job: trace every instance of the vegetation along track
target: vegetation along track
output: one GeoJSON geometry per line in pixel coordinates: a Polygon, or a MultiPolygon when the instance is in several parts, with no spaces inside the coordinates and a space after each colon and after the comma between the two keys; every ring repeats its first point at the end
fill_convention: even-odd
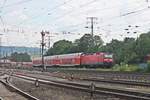
{"type": "Polygon", "coordinates": [[[128,90],[124,90],[112,88],[104,87],[95,86],[95,89],[93,90],[91,90],[89,85],[85,84],[81,83],[83,84],[76,82],[71,82],[55,81],[51,81],[43,79],[39,78],[41,79],[39,79],[32,77],[20,75],[15,75],[15,74],[12,76],[16,77],[32,81],[37,81],[37,79],[39,83],[45,84],[52,85],[65,88],[75,89],[80,90],[86,92],[91,92],[89,93],[93,92],[95,94],[99,94],[114,95],[117,97],[123,98],[127,98],[127,100],[150,100],[150,94],[148,93],[143,92],[139,92],[128,90]]]}

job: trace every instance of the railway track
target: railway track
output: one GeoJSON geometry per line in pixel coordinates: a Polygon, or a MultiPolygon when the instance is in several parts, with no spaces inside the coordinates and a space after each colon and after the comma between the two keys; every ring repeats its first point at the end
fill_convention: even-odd
{"type": "MultiPolygon", "coordinates": [[[[55,72],[54,74],[50,74],[46,73],[47,74],[41,73],[35,73],[38,74],[43,75],[43,77],[52,76],[52,77],[56,77],[64,79],[69,79],[67,80],[74,78],[72,79],[82,81],[97,82],[110,83],[115,84],[119,84],[132,86],[136,86],[147,87],[145,88],[150,87],[150,82],[141,81],[129,80],[123,80],[118,78],[118,77],[113,79],[109,79],[102,77],[97,78],[99,77],[77,77],[79,76],[72,77],[71,75],[67,76],[61,75],[55,75],[55,72]]],[[[34,76],[32,75],[31,74],[33,73],[29,72],[31,73],[24,73],[29,76],[31,76],[29,75],[34,76]]]]}
{"type": "Polygon", "coordinates": [[[150,74],[148,73],[141,73],[125,72],[120,72],[104,71],[100,71],[90,70],[92,71],[88,70],[69,70],[59,71],[60,70],[56,71],[59,72],[58,74],[58,76],[60,72],[61,77],[62,75],[67,76],[72,74],[76,77],[85,78],[93,77],[91,78],[95,77],[93,78],[98,78],[110,80],[119,80],[124,81],[122,80],[126,81],[130,81],[143,82],[150,82],[150,74]]]}
{"type": "Polygon", "coordinates": [[[84,78],[80,80],[83,80],[93,82],[102,82],[106,83],[119,84],[125,85],[136,86],[146,87],[150,87],[150,83],[148,82],[139,82],[135,81],[123,80],[112,80],[104,79],[100,79],[93,77],[94,78],[91,77],[89,78],[84,78]]]}
{"type": "Polygon", "coordinates": [[[39,99],[33,96],[32,96],[29,94],[25,92],[24,92],[11,84],[10,82],[9,84],[8,78],[6,76],[2,76],[1,74],[0,83],[0,90],[1,88],[0,96],[1,96],[0,100],[6,100],[4,99],[9,100],[39,100],[39,99]]]}
{"type": "Polygon", "coordinates": [[[102,87],[98,86],[94,86],[95,89],[93,90],[90,89],[91,86],[86,84],[75,82],[71,82],[55,81],[54,80],[52,81],[40,78],[28,76],[22,75],[18,75],[14,74],[13,77],[15,77],[27,80],[34,81],[34,82],[38,80],[39,83],[44,84],[51,85],[59,87],[67,88],[71,89],[75,89],[86,92],[91,93],[91,92],[95,94],[100,94],[113,95],[117,97],[124,98],[126,98],[128,100],[150,100],[150,93],[142,92],[133,91],[129,90],[123,90],[114,88],[102,87]]]}
{"type": "MultiPolygon", "coordinates": [[[[96,78],[100,79],[113,80],[128,81],[130,81],[150,83],[150,75],[149,73],[145,73],[129,72],[122,72],[106,71],[100,71],[92,69],[88,70],[90,69],[86,70],[88,69],[69,69],[49,68],[51,69],[46,69],[48,70],[44,72],[47,73],[55,73],[52,75],[58,76],[63,78],[62,76],[66,77],[70,77],[72,75],[77,78],[86,78],[86,79],[91,77],[92,78],[96,79],[96,78]]],[[[34,71],[32,72],[37,71],[35,72],[39,71],[39,72],[43,70],[41,69],[34,68],[32,69],[24,70],[18,69],[20,70],[15,69],[13,70],[20,71],[34,71]]]]}

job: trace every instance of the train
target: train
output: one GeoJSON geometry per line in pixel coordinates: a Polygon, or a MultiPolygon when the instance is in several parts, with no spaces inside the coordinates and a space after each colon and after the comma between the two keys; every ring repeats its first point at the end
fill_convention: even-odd
{"type": "Polygon", "coordinates": [[[29,68],[33,67],[33,66],[32,62],[15,62],[9,61],[11,62],[0,62],[0,67],[15,67],[13,66],[18,67],[29,67],[29,68]]]}
{"type": "MultiPolygon", "coordinates": [[[[44,59],[44,65],[47,67],[93,67],[91,68],[96,67],[109,67],[113,66],[114,62],[113,55],[114,54],[101,52],[97,52],[95,53],[77,53],[65,54],[61,55],[45,56],[44,59]]],[[[32,59],[33,67],[41,67],[42,65],[42,59],[43,58],[40,57],[32,59]]]]}

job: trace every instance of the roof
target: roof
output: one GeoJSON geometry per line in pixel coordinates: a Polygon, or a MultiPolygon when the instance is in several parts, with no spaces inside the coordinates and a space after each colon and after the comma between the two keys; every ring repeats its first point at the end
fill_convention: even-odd
{"type": "MultiPolygon", "coordinates": [[[[64,58],[71,58],[78,57],[83,53],[72,53],[70,54],[65,54],[59,55],[47,56],[43,57],[46,59],[51,59],[64,58]]],[[[38,60],[43,59],[40,57],[36,57],[36,58],[31,59],[33,60],[38,60]]]]}
{"type": "Polygon", "coordinates": [[[47,59],[51,59],[64,58],[71,58],[78,57],[83,53],[72,53],[70,54],[64,54],[60,55],[48,56],[44,57],[47,59]]]}

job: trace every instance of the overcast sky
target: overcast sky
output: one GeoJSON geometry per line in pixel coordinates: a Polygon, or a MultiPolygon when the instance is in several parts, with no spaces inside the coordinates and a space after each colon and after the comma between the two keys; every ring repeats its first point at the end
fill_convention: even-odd
{"type": "MultiPolygon", "coordinates": [[[[90,33],[90,29],[84,27],[91,25],[88,23],[87,17],[96,17],[99,19],[95,20],[94,34],[101,36],[105,43],[109,42],[113,39],[123,40],[124,37],[136,37],[140,35],[140,33],[148,32],[150,27],[150,8],[148,8],[149,4],[148,0],[0,0],[0,31],[2,35],[2,45],[25,46],[30,46],[28,47],[38,46],[41,38],[40,33],[42,30],[46,30],[50,32],[51,40],[51,44],[61,39],[65,39],[73,41],[81,37],[86,33],[90,33]],[[127,34],[128,31],[124,30],[130,25],[129,30],[130,33],[127,34]],[[133,34],[136,30],[137,34],[133,34]],[[134,27],[139,26],[141,27],[134,27]]],[[[46,41],[47,43],[47,38],[46,41]]]]}

